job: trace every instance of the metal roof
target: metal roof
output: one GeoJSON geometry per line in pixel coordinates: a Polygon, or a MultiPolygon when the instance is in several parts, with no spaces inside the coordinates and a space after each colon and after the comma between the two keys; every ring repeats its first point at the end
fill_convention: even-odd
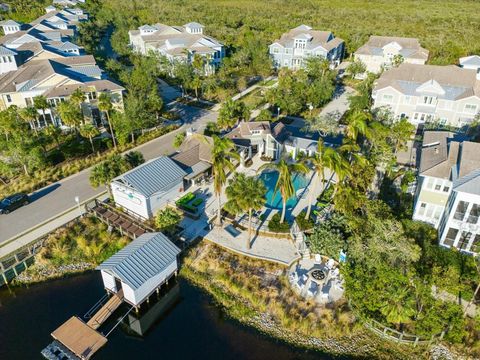
{"type": "Polygon", "coordinates": [[[176,246],[162,233],[146,233],[140,236],[124,248],[98,266],[96,270],[104,270],[110,273],[128,285],[133,289],[137,289],[153,277],[159,274],[175,261],[181,250],[176,246]]]}
{"type": "Polygon", "coordinates": [[[122,180],[130,185],[135,190],[147,197],[155,193],[165,191],[170,189],[183,179],[187,174],[183,169],[167,156],[163,156],[149,161],[114,179],[114,181],[122,180]]]}

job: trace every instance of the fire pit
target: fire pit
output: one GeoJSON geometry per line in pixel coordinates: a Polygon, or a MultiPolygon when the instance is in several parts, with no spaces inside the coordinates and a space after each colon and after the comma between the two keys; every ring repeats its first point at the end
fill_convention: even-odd
{"type": "Polygon", "coordinates": [[[318,269],[316,269],[311,272],[311,274],[312,278],[316,280],[324,280],[326,278],[326,274],[324,270],[318,269]]]}

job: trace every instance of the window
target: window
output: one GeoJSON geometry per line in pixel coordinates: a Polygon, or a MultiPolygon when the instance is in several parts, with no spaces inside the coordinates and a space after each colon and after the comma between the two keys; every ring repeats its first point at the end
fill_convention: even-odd
{"type": "Polygon", "coordinates": [[[285,49],[285,54],[290,54],[290,50],[289,49],[285,49]]]}
{"type": "Polygon", "coordinates": [[[383,101],[388,102],[394,101],[393,100],[393,95],[389,94],[384,94],[383,97],[383,101]]]}
{"type": "Polygon", "coordinates": [[[447,246],[453,246],[454,243],[459,230],[454,228],[449,228],[449,229],[445,238],[443,244],[447,246]]]}
{"type": "Polygon", "coordinates": [[[424,96],[423,99],[423,103],[429,105],[435,105],[435,99],[436,101],[435,97],[431,96],[424,96]]]}
{"type": "Polygon", "coordinates": [[[32,98],[25,98],[25,100],[27,107],[31,107],[33,106],[33,102],[32,98]]]}
{"type": "Polygon", "coordinates": [[[441,186],[442,185],[439,184],[435,185],[435,189],[436,191],[440,191],[441,190],[441,186]]]}
{"type": "Polygon", "coordinates": [[[425,203],[421,203],[420,206],[418,213],[420,216],[424,216],[426,207],[428,205],[425,203]]]}
{"type": "Polygon", "coordinates": [[[410,102],[410,98],[411,100],[410,96],[405,96],[404,98],[404,102],[405,104],[409,104],[410,102]]]}
{"type": "Polygon", "coordinates": [[[469,113],[473,113],[474,115],[477,111],[477,105],[473,104],[466,104],[465,107],[464,112],[469,113]]]}
{"type": "Polygon", "coordinates": [[[8,94],[7,93],[6,98],[8,103],[12,102],[11,96],[8,94]]]}
{"type": "Polygon", "coordinates": [[[449,186],[444,186],[443,191],[444,192],[449,192],[449,186]]]}
{"type": "Polygon", "coordinates": [[[480,234],[477,234],[474,239],[472,245],[470,249],[470,251],[477,253],[479,252],[480,238],[480,234]]]}
{"type": "Polygon", "coordinates": [[[429,178],[427,182],[427,189],[432,189],[434,184],[434,180],[435,181],[433,178],[429,178]]]}
{"type": "Polygon", "coordinates": [[[437,206],[434,213],[434,219],[438,221],[440,218],[441,213],[442,211],[442,207],[437,206]]]}
{"type": "Polygon", "coordinates": [[[472,234],[471,232],[463,231],[461,235],[457,244],[457,248],[458,248],[461,250],[466,250],[470,241],[472,234]]]}
{"type": "Polygon", "coordinates": [[[279,48],[275,47],[273,49],[273,53],[278,54],[279,52],[279,48]]]}
{"type": "Polygon", "coordinates": [[[458,202],[457,208],[454,215],[454,219],[457,220],[463,220],[464,217],[469,204],[468,202],[460,201],[458,202]]]}
{"type": "Polygon", "coordinates": [[[473,224],[477,224],[480,213],[480,206],[476,204],[473,204],[468,217],[467,220],[467,222],[473,224]]]}

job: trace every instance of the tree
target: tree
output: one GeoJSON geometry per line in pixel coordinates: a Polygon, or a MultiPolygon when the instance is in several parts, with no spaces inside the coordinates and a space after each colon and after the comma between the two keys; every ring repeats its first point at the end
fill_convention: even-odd
{"type": "Polygon", "coordinates": [[[79,108],[82,119],[81,120],[83,125],[85,123],[83,115],[82,104],[85,102],[86,98],[85,94],[81,89],[79,86],[70,96],[69,101],[73,104],[79,108]]]}
{"type": "Polygon", "coordinates": [[[305,219],[310,219],[311,208],[315,199],[316,190],[319,184],[319,180],[322,187],[325,189],[325,168],[329,169],[333,172],[337,171],[342,172],[347,170],[347,162],[337,151],[330,147],[324,145],[323,140],[319,139],[317,146],[317,150],[311,156],[307,157],[304,161],[312,166],[314,171],[314,180],[309,192],[309,198],[308,207],[305,215],[305,219]]]}
{"type": "Polygon", "coordinates": [[[59,138],[62,133],[62,131],[60,128],[53,125],[46,126],[43,130],[47,136],[53,139],[58,149],[60,148],[60,145],[59,138]]]}
{"type": "Polygon", "coordinates": [[[404,61],[404,57],[400,54],[398,54],[394,56],[392,60],[392,65],[393,67],[397,67],[401,65],[404,61]]]}
{"type": "Polygon", "coordinates": [[[259,114],[255,119],[255,121],[267,121],[271,122],[273,120],[273,116],[270,110],[266,109],[262,109],[259,114]]]}
{"type": "Polygon", "coordinates": [[[112,111],[113,107],[112,99],[110,95],[110,94],[104,92],[99,95],[98,99],[98,103],[97,105],[99,110],[103,112],[105,114],[109,127],[110,133],[112,137],[113,145],[116,150],[117,146],[115,135],[113,129],[112,123],[110,119],[110,112],[112,111]]]}
{"type": "Polygon", "coordinates": [[[173,146],[176,148],[179,148],[182,144],[185,139],[186,135],[183,131],[182,133],[177,134],[174,138],[173,142],[173,146]]]}
{"type": "Polygon", "coordinates": [[[240,101],[235,101],[230,99],[223,103],[221,108],[219,114],[217,122],[219,126],[223,129],[229,129],[235,126],[239,121],[243,120],[248,121],[250,117],[250,112],[244,103],[240,101]]]}
{"type": "Polygon", "coordinates": [[[37,134],[38,136],[37,128],[35,124],[35,122],[38,118],[38,114],[37,110],[33,107],[29,106],[30,107],[23,108],[19,111],[19,115],[21,119],[30,124],[31,129],[33,129],[36,135],[37,134]]]}
{"type": "Polygon", "coordinates": [[[57,110],[64,124],[75,129],[76,132],[83,119],[80,109],[75,105],[69,101],[61,102],[57,105],[57,110]]]}
{"type": "Polygon", "coordinates": [[[239,160],[240,158],[238,154],[235,150],[235,146],[231,139],[225,138],[221,138],[216,135],[213,135],[212,163],[214,192],[217,198],[218,208],[217,220],[216,221],[217,226],[221,226],[222,222],[221,217],[221,196],[222,189],[226,181],[228,171],[233,171],[235,167],[231,160],[239,160]]]}
{"type": "Polygon", "coordinates": [[[91,124],[85,124],[80,127],[80,135],[84,137],[89,139],[92,149],[92,153],[95,153],[95,149],[93,141],[93,138],[99,135],[100,133],[98,129],[94,126],[91,124]]]}
{"type": "Polygon", "coordinates": [[[314,131],[318,132],[321,136],[325,136],[334,134],[338,132],[339,124],[338,119],[340,118],[339,114],[333,113],[329,113],[325,115],[320,115],[312,118],[308,120],[306,127],[308,131],[314,131]]]}
{"type": "Polygon", "coordinates": [[[366,66],[361,60],[357,59],[349,65],[348,66],[346,69],[346,73],[350,75],[352,79],[355,79],[357,75],[364,73],[366,70],[366,66]]]}
{"type": "Polygon", "coordinates": [[[308,242],[310,249],[313,253],[320,254],[336,259],[339,257],[340,251],[344,250],[345,248],[348,229],[347,220],[345,217],[334,212],[331,217],[326,220],[321,222],[315,229],[312,235],[308,236],[308,242]]]}
{"type": "MultiPolygon", "coordinates": [[[[43,119],[46,126],[47,123],[45,110],[49,108],[49,105],[45,96],[39,95],[40,96],[35,96],[33,99],[33,101],[35,109],[40,110],[42,111],[43,119]]],[[[52,124],[55,125],[53,121],[53,117],[52,120],[52,124]]]]}
{"type": "Polygon", "coordinates": [[[126,154],[125,155],[125,159],[129,165],[130,168],[134,168],[144,163],[145,161],[143,154],[139,151],[131,151],[126,154]]]}
{"type": "Polygon", "coordinates": [[[369,128],[369,122],[371,119],[371,115],[368,113],[356,110],[349,116],[346,131],[346,136],[351,139],[355,141],[357,140],[359,135],[364,136],[368,138],[372,135],[369,128]]]}
{"type": "Polygon", "coordinates": [[[175,210],[169,207],[168,207],[158,212],[155,218],[155,224],[158,229],[163,232],[166,232],[170,234],[175,230],[176,225],[178,225],[182,219],[181,215],[175,210]]]}
{"type": "Polygon", "coordinates": [[[282,199],[283,203],[283,207],[281,216],[280,223],[283,223],[285,219],[286,209],[286,203],[291,197],[295,195],[295,189],[293,183],[292,176],[297,173],[301,173],[305,174],[309,171],[305,164],[301,163],[293,163],[289,162],[287,158],[283,157],[277,163],[267,163],[262,165],[258,170],[260,172],[266,169],[269,169],[277,171],[279,175],[275,186],[274,193],[280,192],[282,199]]]}
{"type": "Polygon", "coordinates": [[[247,249],[250,249],[251,243],[252,221],[252,212],[261,209],[264,205],[266,201],[265,195],[267,191],[265,186],[262,180],[254,177],[249,177],[242,173],[237,173],[234,178],[229,181],[229,185],[226,189],[226,193],[228,201],[226,202],[225,207],[230,213],[235,214],[246,212],[248,213],[249,221],[248,230],[247,249]]]}
{"type": "Polygon", "coordinates": [[[119,155],[113,155],[106,160],[92,168],[89,178],[90,184],[95,188],[103,184],[106,188],[110,197],[112,196],[110,186],[110,182],[116,177],[130,169],[128,162],[124,158],[119,155]]]}

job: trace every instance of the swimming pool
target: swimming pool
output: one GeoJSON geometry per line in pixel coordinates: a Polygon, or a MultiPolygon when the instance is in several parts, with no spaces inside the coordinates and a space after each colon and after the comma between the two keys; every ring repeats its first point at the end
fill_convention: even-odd
{"type": "MultiPolygon", "coordinates": [[[[277,171],[266,171],[261,173],[259,177],[264,183],[267,189],[266,198],[267,200],[265,206],[272,209],[276,209],[280,210],[283,206],[280,191],[274,192],[276,183],[279,175],[277,171]]],[[[295,195],[289,199],[286,204],[288,210],[294,208],[298,201],[298,196],[301,196],[302,191],[308,184],[308,180],[304,175],[300,174],[293,174],[292,177],[293,183],[295,190],[295,195]]]]}

